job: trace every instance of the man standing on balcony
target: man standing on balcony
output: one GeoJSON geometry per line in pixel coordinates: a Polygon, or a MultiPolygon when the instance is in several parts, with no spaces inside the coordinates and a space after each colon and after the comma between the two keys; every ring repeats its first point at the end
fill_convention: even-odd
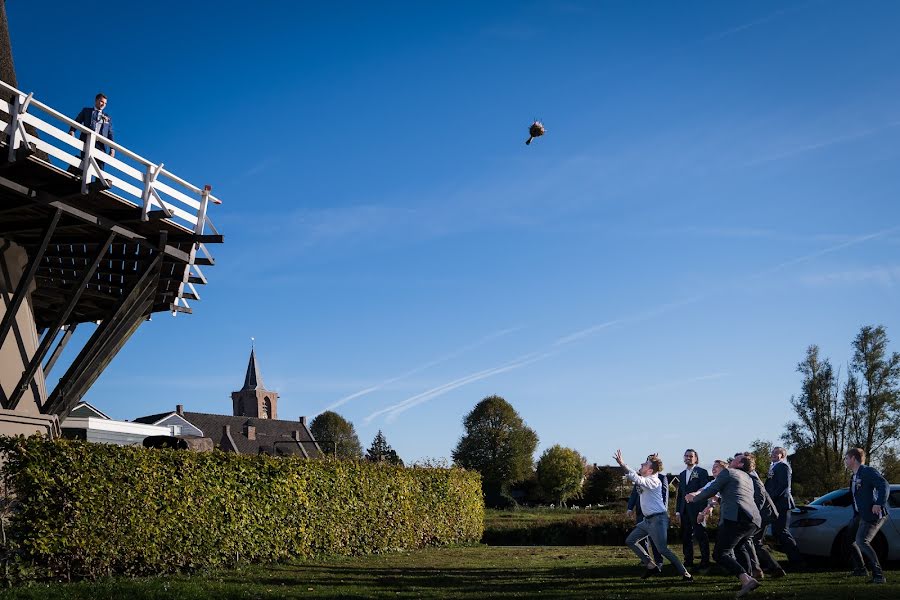
{"type": "MultiPolygon", "coordinates": [[[[104,110],[107,104],[107,98],[103,93],[98,93],[95,98],[95,102],[93,107],[83,107],[74,120],[78,123],[94,131],[98,134],[114,142],[114,134],[112,126],[111,118],[104,110]]],[[[113,157],[115,156],[115,149],[98,140],[94,146],[113,157]]],[[[75,135],[76,130],[73,126],[68,133],[75,135]]],[[[78,139],[84,140],[86,135],[83,131],[78,139]]]]}

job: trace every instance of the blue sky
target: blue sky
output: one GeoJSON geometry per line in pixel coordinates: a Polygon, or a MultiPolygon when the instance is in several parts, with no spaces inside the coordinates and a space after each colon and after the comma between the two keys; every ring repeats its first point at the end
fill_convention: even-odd
{"type": "Polygon", "coordinates": [[[464,2],[155,2],[152,8],[128,2],[11,2],[7,7],[20,88],[73,115],[101,89],[108,95],[118,141],[195,184],[210,183],[224,204],[211,213],[227,244],[212,247],[217,260],[193,315],[157,315],[138,332],[84,398],[114,417],[128,419],[185,404],[188,410],[228,413],[231,392],[241,385],[253,336],[266,385],[280,392],[279,417],[293,419],[333,407],[354,423],[365,447],[380,428],[404,460],[448,456],[462,432],[461,419],[483,397],[497,393],[510,401],[540,437],[539,451],[556,443],[576,448],[592,462],[607,463],[618,446],[632,462],[655,450],[674,468],[688,445],[708,459],[744,448],[755,438],[779,438],[800,382],[795,367],[810,343],[843,366],[860,325],[884,324],[900,350],[900,220],[896,200],[900,191],[900,42],[895,38],[900,6],[889,1],[848,4],[834,1],[726,3],[464,2]],[[548,134],[526,148],[527,127],[534,117],[544,120],[548,134]]]}

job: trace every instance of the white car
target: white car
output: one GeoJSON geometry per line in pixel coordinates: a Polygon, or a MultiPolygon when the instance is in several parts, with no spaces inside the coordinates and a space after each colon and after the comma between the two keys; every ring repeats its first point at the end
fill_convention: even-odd
{"type": "MultiPolygon", "coordinates": [[[[793,508],[789,528],[791,533],[797,543],[802,554],[812,556],[829,557],[842,564],[849,564],[849,546],[850,542],[847,538],[847,527],[853,514],[852,499],[848,487],[830,492],[807,505],[793,508]]],[[[891,484],[888,502],[888,518],[874,539],[872,544],[882,563],[888,560],[900,560],[900,484],[891,484]]]]}

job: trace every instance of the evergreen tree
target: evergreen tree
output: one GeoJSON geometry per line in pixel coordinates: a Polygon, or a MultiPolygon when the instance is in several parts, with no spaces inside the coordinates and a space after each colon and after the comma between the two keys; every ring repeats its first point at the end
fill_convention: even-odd
{"type": "Polygon", "coordinates": [[[387,443],[386,439],[381,430],[378,431],[372,442],[371,446],[367,449],[365,458],[369,461],[374,462],[385,462],[396,465],[403,466],[403,462],[392,447],[387,443]]]}

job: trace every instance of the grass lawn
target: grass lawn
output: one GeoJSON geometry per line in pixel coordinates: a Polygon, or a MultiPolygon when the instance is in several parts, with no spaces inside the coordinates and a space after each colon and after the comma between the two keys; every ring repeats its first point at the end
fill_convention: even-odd
{"type": "MultiPolygon", "coordinates": [[[[495,547],[483,546],[442,548],[387,555],[332,559],[250,567],[202,575],[133,579],[112,579],[99,582],[20,587],[0,592],[0,600],[11,599],[186,599],[375,598],[454,598],[474,600],[485,598],[641,598],[733,598],[737,579],[723,575],[698,575],[695,585],[683,585],[667,565],[665,575],[645,581],[639,580],[640,566],[626,548],[595,546],[557,547],[495,547]]],[[[887,570],[888,585],[874,587],[840,572],[823,570],[792,575],[780,580],[767,580],[750,598],[877,599],[900,598],[900,574],[887,570]]]]}

